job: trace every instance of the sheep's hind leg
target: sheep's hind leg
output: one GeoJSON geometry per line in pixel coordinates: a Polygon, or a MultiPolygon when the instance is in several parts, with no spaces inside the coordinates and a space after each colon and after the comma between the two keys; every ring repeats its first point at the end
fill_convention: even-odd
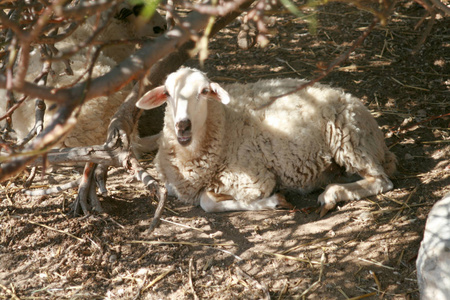
{"type": "Polygon", "coordinates": [[[287,209],[293,209],[293,206],[288,202],[285,199],[281,194],[275,194],[269,197],[261,199],[248,203],[234,200],[232,196],[223,194],[219,194],[211,192],[203,192],[200,198],[200,207],[207,212],[220,212],[231,211],[254,210],[264,210],[287,209]]]}
{"type": "Polygon", "coordinates": [[[319,195],[318,201],[322,204],[322,208],[320,213],[320,217],[324,216],[327,212],[335,207],[338,201],[349,201],[356,200],[388,191],[393,189],[393,183],[388,179],[381,176],[377,177],[367,176],[363,179],[352,183],[342,184],[329,184],[323,193],[319,195]]]}

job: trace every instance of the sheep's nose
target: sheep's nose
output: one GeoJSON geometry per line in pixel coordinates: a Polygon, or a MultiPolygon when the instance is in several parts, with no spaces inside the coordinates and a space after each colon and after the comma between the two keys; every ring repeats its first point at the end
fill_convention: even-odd
{"type": "Polygon", "coordinates": [[[191,121],[188,119],[184,119],[180,121],[176,124],[176,126],[177,130],[181,133],[191,132],[191,121]]]}

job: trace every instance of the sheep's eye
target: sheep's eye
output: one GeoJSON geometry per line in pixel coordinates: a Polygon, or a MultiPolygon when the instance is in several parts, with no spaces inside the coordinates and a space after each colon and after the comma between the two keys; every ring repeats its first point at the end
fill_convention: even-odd
{"type": "Polygon", "coordinates": [[[210,94],[208,93],[210,92],[209,88],[204,88],[201,90],[201,94],[204,95],[210,94]]]}
{"type": "Polygon", "coordinates": [[[145,7],[144,4],[138,4],[134,6],[132,10],[133,10],[133,14],[136,16],[139,16],[144,7],[145,7]]]}

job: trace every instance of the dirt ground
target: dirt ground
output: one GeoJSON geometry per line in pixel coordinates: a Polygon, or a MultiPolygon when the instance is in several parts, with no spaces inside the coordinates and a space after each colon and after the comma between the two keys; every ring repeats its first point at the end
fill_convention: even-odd
{"type": "MultiPolygon", "coordinates": [[[[366,296],[370,299],[419,299],[415,262],[427,215],[433,204],[450,190],[450,116],[439,117],[450,112],[450,19],[438,17],[424,45],[416,55],[412,53],[428,21],[414,29],[424,14],[424,9],[411,1],[402,2],[386,27],[377,26],[361,47],[352,53],[349,59],[321,82],[341,87],[359,97],[370,108],[386,136],[386,142],[398,158],[398,172],[393,180],[395,187],[391,192],[350,203],[341,203],[338,208],[320,219],[314,209],[319,191],[305,196],[289,194],[289,199],[299,210],[294,212],[284,211],[240,212],[210,214],[172,199],[162,218],[162,224],[150,236],[145,232],[153,218],[155,203],[141,185],[121,169],[110,169],[109,195],[101,198],[105,214],[74,218],[69,213],[69,205],[75,200],[75,190],[69,190],[52,196],[38,197],[25,197],[19,192],[27,173],[0,185],[0,299],[270,299],[345,299],[366,296]]],[[[263,49],[240,50],[236,45],[237,24],[222,31],[210,45],[211,52],[204,69],[217,82],[254,81],[262,78],[281,77],[313,78],[317,76],[317,64],[330,62],[346,49],[372,21],[371,15],[343,4],[333,3],[317,9],[317,36],[310,35],[306,22],[281,14],[273,22],[269,45],[263,49]]],[[[44,178],[37,176],[35,188],[70,181],[80,175],[81,169],[72,167],[53,168],[44,178]]],[[[152,165],[150,156],[144,163],[151,169],[152,165]]],[[[187,65],[198,66],[197,60],[187,65]]]]}

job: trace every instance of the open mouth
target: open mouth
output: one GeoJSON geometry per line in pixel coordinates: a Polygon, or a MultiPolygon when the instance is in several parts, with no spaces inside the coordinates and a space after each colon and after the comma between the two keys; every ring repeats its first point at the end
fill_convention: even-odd
{"type": "Polygon", "coordinates": [[[177,139],[180,145],[184,146],[188,146],[191,142],[192,139],[191,136],[178,136],[177,139]]]}

